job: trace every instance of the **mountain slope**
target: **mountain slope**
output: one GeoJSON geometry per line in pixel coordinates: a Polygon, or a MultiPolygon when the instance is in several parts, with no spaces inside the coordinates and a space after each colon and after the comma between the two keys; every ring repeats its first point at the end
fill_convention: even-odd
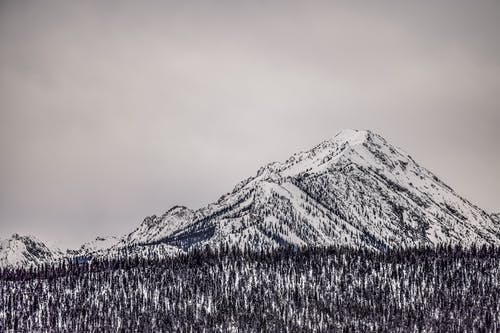
{"type": "Polygon", "coordinates": [[[13,234],[10,238],[0,241],[0,267],[24,267],[33,265],[37,265],[54,261],[62,257],[63,253],[59,249],[49,246],[36,238],[32,236],[21,236],[17,234],[13,234]]]}
{"type": "Polygon", "coordinates": [[[169,227],[170,234],[162,233],[163,239],[156,240],[188,249],[193,246],[228,244],[253,247],[274,247],[287,244],[298,245],[327,245],[336,244],[379,249],[444,243],[479,244],[500,244],[500,224],[482,210],[461,197],[429,171],[417,164],[409,155],[388,143],[380,136],[369,131],[346,130],[308,151],[295,154],[283,163],[272,163],[260,169],[256,175],[238,184],[231,193],[225,195],[216,202],[191,214],[177,228],[169,227]]]}

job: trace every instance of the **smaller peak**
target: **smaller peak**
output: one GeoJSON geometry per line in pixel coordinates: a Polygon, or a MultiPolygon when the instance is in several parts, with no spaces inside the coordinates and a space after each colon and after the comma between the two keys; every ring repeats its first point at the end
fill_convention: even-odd
{"type": "Polygon", "coordinates": [[[11,240],[26,241],[26,240],[39,241],[36,237],[29,235],[20,235],[20,234],[16,232],[15,234],[14,232],[10,238],[11,240]]]}
{"type": "Polygon", "coordinates": [[[175,205],[166,212],[166,214],[175,214],[188,211],[192,211],[187,207],[182,205],[175,205]]]}

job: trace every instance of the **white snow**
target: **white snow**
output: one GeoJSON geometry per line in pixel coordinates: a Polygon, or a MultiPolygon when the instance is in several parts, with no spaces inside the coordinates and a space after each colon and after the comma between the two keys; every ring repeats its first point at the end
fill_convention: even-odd
{"type": "Polygon", "coordinates": [[[55,260],[61,257],[62,253],[59,249],[45,243],[33,236],[21,236],[17,234],[13,234],[10,238],[6,239],[0,241],[0,267],[12,266],[13,267],[35,265],[55,260]]]}
{"type": "MultiPolygon", "coordinates": [[[[129,247],[134,247],[135,253],[145,254],[149,251],[163,254],[175,254],[182,250],[166,244],[156,244],[173,235],[183,234],[188,238],[190,230],[203,221],[204,226],[210,226],[214,232],[213,236],[199,241],[198,245],[218,246],[224,242],[242,247],[277,247],[282,242],[298,245],[341,245],[375,247],[382,245],[389,247],[427,245],[451,242],[465,245],[488,243],[500,244],[500,223],[498,215],[489,215],[460,196],[436,177],[433,173],[420,166],[404,151],[389,144],[384,138],[370,131],[343,130],[332,138],[323,142],[307,151],[294,154],[284,162],[273,162],[260,169],[255,176],[242,181],[229,193],[224,195],[218,200],[196,211],[178,205],[160,216],[148,216],[135,230],[121,237],[104,237],[85,244],[79,250],[81,254],[118,255],[129,247]]],[[[21,264],[46,260],[31,257],[24,241],[8,240],[0,242],[0,265],[21,264]]],[[[56,258],[58,252],[49,250],[56,258]]]]}
{"type": "Polygon", "coordinates": [[[341,144],[343,143],[347,143],[351,145],[352,146],[361,144],[365,142],[369,133],[368,131],[364,130],[343,129],[333,138],[333,142],[334,141],[341,144]]]}

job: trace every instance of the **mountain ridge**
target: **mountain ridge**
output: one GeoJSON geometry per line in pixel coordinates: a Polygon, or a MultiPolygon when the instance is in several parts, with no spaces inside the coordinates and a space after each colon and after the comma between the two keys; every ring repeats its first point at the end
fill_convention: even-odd
{"type": "Polygon", "coordinates": [[[293,154],[285,162],[272,162],[260,168],[255,175],[240,182],[230,191],[211,204],[194,211],[184,206],[174,206],[160,216],[149,216],[132,232],[103,243],[84,246],[72,254],[94,256],[121,253],[123,249],[130,249],[125,253],[144,253],[149,246],[162,255],[170,255],[202,246],[220,246],[224,244],[253,248],[272,248],[285,245],[300,246],[317,246],[340,245],[381,250],[397,247],[430,246],[444,243],[469,245],[476,244],[500,244],[500,222],[497,215],[490,215],[459,195],[430,171],[422,167],[405,151],[389,144],[383,137],[370,131],[344,130],[308,150],[293,154]]]}

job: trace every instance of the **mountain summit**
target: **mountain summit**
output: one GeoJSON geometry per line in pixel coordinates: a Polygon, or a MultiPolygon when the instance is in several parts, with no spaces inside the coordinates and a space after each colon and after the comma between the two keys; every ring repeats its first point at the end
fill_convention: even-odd
{"type": "Polygon", "coordinates": [[[415,162],[411,156],[371,131],[343,130],[335,136],[304,152],[296,153],[283,162],[273,162],[259,169],[255,175],[237,184],[231,192],[224,195],[215,202],[195,211],[183,206],[175,206],[162,215],[146,217],[137,229],[121,237],[84,246],[78,253],[82,255],[106,255],[110,253],[148,253],[173,254],[206,245],[216,247],[224,244],[257,249],[290,245],[299,246],[315,246],[338,245],[384,250],[389,248],[454,244],[469,246],[473,244],[500,244],[500,221],[496,215],[490,215],[460,196],[435,175],[415,162]]]}
{"type": "Polygon", "coordinates": [[[169,235],[165,235],[160,241],[186,249],[203,244],[214,245],[225,243],[242,246],[257,247],[273,247],[283,245],[330,245],[334,244],[382,250],[386,248],[433,245],[441,243],[462,244],[466,246],[473,244],[500,244],[500,224],[485,212],[461,197],[432,173],[419,165],[405,152],[391,145],[381,136],[369,131],[345,130],[309,150],[295,154],[285,161],[271,163],[259,170],[256,175],[238,184],[232,192],[221,197],[217,202],[199,210],[192,215],[196,218],[183,222],[181,227],[169,235]]]}
{"type": "Polygon", "coordinates": [[[37,265],[54,261],[62,257],[63,253],[55,247],[49,246],[36,238],[32,236],[22,236],[18,234],[13,234],[10,238],[0,241],[0,267],[10,266],[13,267],[20,267],[32,265],[37,265]]]}

